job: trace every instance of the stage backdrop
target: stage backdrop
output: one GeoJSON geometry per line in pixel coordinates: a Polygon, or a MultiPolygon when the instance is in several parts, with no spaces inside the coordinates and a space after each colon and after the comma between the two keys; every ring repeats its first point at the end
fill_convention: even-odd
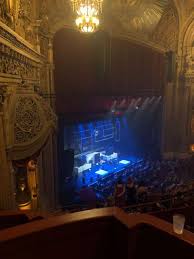
{"type": "Polygon", "coordinates": [[[155,95],[162,95],[162,91],[164,83],[164,55],[148,48],[129,42],[126,40],[115,38],[110,38],[106,33],[101,31],[91,35],[85,35],[73,30],[63,29],[56,33],[54,40],[54,57],[55,69],[54,76],[57,99],[57,110],[58,114],[63,114],[67,112],[82,112],[82,110],[91,110],[91,107],[100,107],[100,100],[94,101],[94,96],[123,96],[142,95],[146,96],[155,95]]]}

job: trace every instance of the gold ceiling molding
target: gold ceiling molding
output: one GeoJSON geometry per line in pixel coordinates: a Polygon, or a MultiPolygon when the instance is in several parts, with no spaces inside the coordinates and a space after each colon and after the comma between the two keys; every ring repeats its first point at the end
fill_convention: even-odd
{"type": "MultiPolygon", "coordinates": [[[[165,12],[168,11],[169,5],[173,3],[177,0],[104,0],[103,17],[102,16],[103,21],[100,29],[104,30],[111,34],[120,34],[128,36],[132,34],[137,41],[148,42],[152,40],[151,36],[158,25],[165,12]]],[[[34,10],[34,15],[40,23],[40,27],[41,35],[47,36],[48,35],[54,35],[59,30],[63,28],[75,28],[74,19],[70,4],[70,0],[45,0],[37,1],[29,0],[14,0],[18,3],[25,3],[22,10],[26,13],[25,11],[27,4],[33,2],[36,7],[34,10]]],[[[32,33],[32,37],[34,35],[33,39],[36,39],[35,32],[38,28],[38,24],[31,29],[32,33]]],[[[20,29],[18,23],[15,26],[17,34],[18,33],[24,38],[24,34],[20,33],[20,29]]],[[[26,33],[28,27],[25,22],[22,26],[26,33]]],[[[15,10],[12,1],[10,0],[10,8],[15,10]]],[[[31,42],[27,36],[26,37],[27,41],[31,42]]],[[[37,43],[32,41],[34,46],[37,43]]],[[[21,18],[21,25],[23,21],[21,18]]]]}
{"type": "Polygon", "coordinates": [[[176,10],[173,6],[169,6],[167,10],[163,15],[155,29],[151,35],[150,41],[151,40],[156,43],[161,45],[162,46],[167,50],[165,51],[177,51],[178,44],[179,30],[179,21],[178,16],[176,10]]]}
{"type": "Polygon", "coordinates": [[[114,1],[113,1],[109,12],[112,13],[112,17],[119,22],[122,27],[127,31],[133,31],[137,33],[143,33],[147,32],[148,33],[154,30],[161,18],[169,3],[169,1],[167,0],[127,0],[126,1],[120,0],[116,0],[114,1]]]}

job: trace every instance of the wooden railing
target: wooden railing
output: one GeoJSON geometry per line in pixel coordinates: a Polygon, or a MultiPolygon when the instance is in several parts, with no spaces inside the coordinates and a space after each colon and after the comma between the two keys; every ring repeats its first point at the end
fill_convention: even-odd
{"type": "Polygon", "coordinates": [[[48,258],[95,259],[124,258],[138,259],[142,258],[157,259],[171,258],[182,259],[193,258],[194,252],[194,235],[186,230],[180,236],[175,234],[171,224],[153,216],[145,214],[128,214],[117,208],[108,208],[104,209],[98,209],[59,216],[31,223],[5,230],[0,231],[0,256],[7,259],[12,258],[17,259],[48,258]]]}
{"type": "MultiPolygon", "coordinates": [[[[163,209],[170,209],[174,208],[178,205],[179,207],[179,203],[193,203],[194,201],[194,190],[191,190],[186,192],[173,195],[169,198],[164,198],[161,196],[160,198],[156,199],[153,201],[137,204],[132,205],[123,207],[123,209],[127,212],[133,211],[135,210],[137,211],[145,208],[146,209],[147,207],[147,211],[150,212],[152,207],[156,204],[159,203],[162,209],[163,206],[163,209]],[[184,198],[184,199],[182,198],[183,196],[184,198]]],[[[158,207],[158,211],[160,208],[160,207],[158,207]]]]}
{"type": "Polygon", "coordinates": [[[39,213],[35,213],[28,211],[30,212],[12,211],[6,211],[0,210],[0,230],[13,227],[18,225],[22,225],[28,223],[32,221],[39,220],[44,218],[44,216],[39,213]]]}

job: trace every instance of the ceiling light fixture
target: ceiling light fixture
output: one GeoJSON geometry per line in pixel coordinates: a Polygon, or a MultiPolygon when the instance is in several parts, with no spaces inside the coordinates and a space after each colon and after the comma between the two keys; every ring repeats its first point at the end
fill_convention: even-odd
{"type": "Polygon", "coordinates": [[[103,0],[71,0],[72,6],[74,11],[76,15],[76,19],[75,21],[76,25],[80,31],[86,33],[90,33],[95,32],[98,28],[100,23],[100,19],[99,17],[102,12],[102,8],[103,0]]]}

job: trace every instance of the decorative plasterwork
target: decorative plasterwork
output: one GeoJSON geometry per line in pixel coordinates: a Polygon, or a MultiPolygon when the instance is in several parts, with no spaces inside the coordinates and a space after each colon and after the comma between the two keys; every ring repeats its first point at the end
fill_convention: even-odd
{"type": "Polygon", "coordinates": [[[14,47],[18,49],[23,51],[23,55],[29,55],[31,59],[38,60],[40,59],[41,55],[34,49],[33,45],[30,44],[21,37],[11,29],[0,21],[0,42],[10,44],[14,47]]]}
{"type": "Polygon", "coordinates": [[[5,87],[1,87],[0,90],[0,111],[1,113],[2,106],[4,102],[5,98],[6,88],[5,87]]]}
{"type": "Polygon", "coordinates": [[[0,0],[0,20],[1,20],[5,23],[10,26],[12,26],[13,22],[13,17],[11,13],[11,9],[10,2],[9,0],[0,0]]]}
{"type": "Polygon", "coordinates": [[[29,42],[35,46],[36,44],[37,39],[35,35],[36,33],[36,22],[37,18],[36,16],[38,8],[37,7],[37,1],[33,0],[0,0],[0,20],[11,28],[21,36],[29,42]]]}
{"type": "Polygon", "coordinates": [[[136,33],[149,33],[154,30],[154,29],[158,23],[162,16],[168,3],[168,0],[150,0],[146,1],[138,0],[128,0],[124,1],[120,0],[116,0],[114,1],[109,1],[107,5],[111,3],[111,7],[107,8],[115,21],[119,22],[119,23],[127,32],[132,31],[136,33]]]}
{"type": "Polygon", "coordinates": [[[56,123],[57,121],[56,116],[47,102],[41,97],[35,93],[34,93],[32,89],[24,85],[20,85],[22,86],[17,87],[16,92],[11,94],[9,98],[7,109],[7,129],[6,133],[7,145],[7,150],[11,159],[16,160],[23,159],[32,155],[42,148],[51,132],[53,130],[56,128],[56,123]]]}
{"type": "MultiPolygon", "coordinates": [[[[101,19],[102,23],[100,29],[109,33],[115,37],[117,35],[121,35],[130,40],[133,39],[137,42],[145,44],[151,47],[155,45],[161,52],[175,49],[177,45],[177,37],[179,30],[179,26],[176,26],[178,18],[174,19],[173,15],[177,12],[171,9],[176,9],[173,5],[174,1],[164,0],[150,0],[146,1],[142,0],[125,0],[127,1],[119,0],[112,1],[109,0],[104,1],[103,14],[101,19]],[[168,18],[169,23],[168,25],[164,19],[168,18]],[[166,17],[163,15],[167,13],[166,17]],[[162,18],[162,24],[160,22],[162,18]],[[175,40],[176,43],[172,42],[175,40]]],[[[43,0],[42,2],[43,8],[43,20],[49,27],[51,33],[54,34],[62,28],[75,28],[74,21],[71,11],[67,12],[70,8],[68,1],[57,0],[53,1],[49,0],[43,0]],[[48,5],[44,5],[46,1],[48,5]]],[[[40,27],[44,29],[44,26],[40,27]]]]}
{"type": "Polygon", "coordinates": [[[151,40],[156,43],[160,44],[162,46],[167,50],[175,51],[176,53],[178,45],[179,29],[179,24],[177,15],[176,11],[173,7],[169,7],[168,9],[163,15],[155,30],[154,31],[151,36],[151,40]]]}
{"type": "Polygon", "coordinates": [[[179,62],[179,69],[178,71],[180,75],[184,78],[185,84],[193,86],[194,84],[193,77],[194,79],[194,14],[190,16],[185,23],[182,29],[180,40],[179,49],[179,57],[180,55],[179,62]]]}
{"type": "Polygon", "coordinates": [[[44,60],[42,56],[32,48],[32,46],[24,40],[12,30],[1,22],[0,23],[0,82],[4,82],[12,83],[14,79],[18,80],[25,79],[35,82],[39,85],[40,79],[40,69],[43,64],[44,60]]]}
{"type": "Polygon", "coordinates": [[[18,76],[22,78],[36,79],[37,81],[40,80],[39,69],[38,64],[32,60],[19,53],[15,51],[9,47],[1,43],[0,44],[0,73],[5,74],[13,75],[14,76],[18,76]]]}

